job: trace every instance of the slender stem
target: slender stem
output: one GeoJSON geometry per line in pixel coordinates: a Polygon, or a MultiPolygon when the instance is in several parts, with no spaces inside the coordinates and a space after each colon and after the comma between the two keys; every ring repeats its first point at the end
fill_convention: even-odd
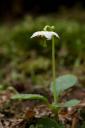
{"type": "Polygon", "coordinates": [[[55,72],[55,44],[54,37],[52,37],[52,68],[53,80],[53,87],[52,85],[54,99],[54,103],[56,104],[57,102],[57,98],[56,89],[56,85],[55,72]]]}

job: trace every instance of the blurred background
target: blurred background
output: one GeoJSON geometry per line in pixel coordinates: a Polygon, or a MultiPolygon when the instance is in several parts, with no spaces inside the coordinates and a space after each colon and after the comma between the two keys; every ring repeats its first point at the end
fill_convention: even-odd
{"type": "Polygon", "coordinates": [[[16,86],[23,85],[27,86],[28,85],[43,85],[48,86],[52,78],[51,65],[51,42],[47,41],[47,47],[43,47],[43,40],[37,39],[34,40],[30,39],[30,37],[34,31],[42,30],[45,25],[51,25],[55,26],[55,31],[59,34],[60,38],[60,41],[56,40],[56,76],[67,73],[68,72],[76,74],[79,78],[83,86],[85,83],[85,1],[83,0],[35,0],[1,0],[0,3],[0,84],[8,85],[12,85],[16,86]]]}

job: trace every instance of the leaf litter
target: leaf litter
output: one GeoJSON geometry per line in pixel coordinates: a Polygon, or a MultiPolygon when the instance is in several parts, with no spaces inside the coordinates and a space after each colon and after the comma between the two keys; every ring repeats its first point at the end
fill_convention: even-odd
{"type": "MultiPolygon", "coordinates": [[[[80,100],[81,101],[78,105],[74,107],[69,107],[67,110],[66,108],[60,109],[59,114],[58,112],[58,117],[55,117],[54,111],[53,113],[43,102],[37,101],[37,102],[33,100],[34,101],[10,101],[11,96],[15,94],[15,92],[14,90],[10,90],[10,88],[7,89],[0,92],[0,128],[26,128],[26,126],[30,127],[29,126],[34,123],[39,119],[43,118],[44,117],[55,118],[57,121],[57,119],[64,124],[66,128],[70,127],[71,128],[77,128],[78,126],[79,125],[83,123],[81,122],[85,122],[85,88],[83,87],[77,86],[75,86],[71,88],[66,90],[60,98],[60,102],[62,102],[62,103],[69,100],[69,99],[73,99],[75,98],[80,100]]],[[[42,94],[48,97],[51,103],[52,100],[52,97],[50,91],[48,89],[40,88],[31,87],[29,91],[29,92],[33,93],[42,94]]],[[[79,76],[81,82],[82,81],[80,77],[79,76]]],[[[27,92],[27,87],[26,90],[27,92]]],[[[76,74],[78,74],[79,72],[76,74]]],[[[29,86],[28,87],[29,89],[29,86]]]]}

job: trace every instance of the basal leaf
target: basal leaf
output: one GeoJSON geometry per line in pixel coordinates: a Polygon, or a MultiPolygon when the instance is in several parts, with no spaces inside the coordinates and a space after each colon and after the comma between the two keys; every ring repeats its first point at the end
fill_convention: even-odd
{"type": "Polygon", "coordinates": [[[71,107],[78,105],[80,102],[80,101],[76,99],[73,99],[68,101],[64,103],[62,103],[52,104],[52,109],[56,109],[55,110],[59,108],[61,108],[68,107],[66,108],[71,107]]]}
{"type": "Polygon", "coordinates": [[[66,103],[62,106],[65,107],[72,107],[77,105],[81,102],[80,101],[76,99],[72,99],[72,100],[65,102],[66,103]]]}
{"type": "Polygon", "coordinates": [[[42,128],[64,128],[64,126],[60,124],[56,121],[50,118],[45,118],[47,117],[40,119],[39,120],[37,124],[38,125],[42,126],[42,128]]]}
{"type": "Polygon", "coordinates": [[[73,75],[69,74],[61,76],[56,79],[56,90],[57,94],[59,94],[63,91],[73,86],[77,83],[77,77],[73,75]]]}
{"type": "Polygon", "coordinates": [[[48,102],[47,98],[41,95],[37,94],[17,94],[11,97],[12,100],[41,100],[45,102],[48,102]]]}

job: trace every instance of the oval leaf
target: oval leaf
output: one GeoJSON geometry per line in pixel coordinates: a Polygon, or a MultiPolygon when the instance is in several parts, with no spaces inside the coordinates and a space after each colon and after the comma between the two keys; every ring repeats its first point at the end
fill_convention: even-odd
{"type": "Polygon", "coordinates": [[[80,101],[76,99],[73,99],[64,103],[63,107],[72,107],[77,105],[81,102],[80,101]]]}
{"type": "Polygon", "coordinates": [[[43,119],[39,119],[37,124],[38,126],[42,126],[42,128],[64,128],[64,126],[58,123],[56,123],[58,122],[50,118],[41,118],[43,119]]]}
{"type": "Polygon", "coordinates": [[[41,95],[37,94],[17,94],[11,97],[12,100],[41,100],[45,102],[48,102],[47,98],[41,95]]]}
{"type": "Polygon", "coordinates": [[[54,104],[51,105],[52,109],[56,109],[55,110],[59,108],[69,107],[73,107],[79,104],[80,102],[80,101],[76,99],[71,99],[73,100],[70,100],[64,103],[60,103],[54,104]]]}
{"type": "Polygon", "coordinates": [[[56,79],[56,90],[58,95],[63,91],[73,86],[77,83],[77,77],[73,75],[69,74],[61,76],[56,79]]]}

